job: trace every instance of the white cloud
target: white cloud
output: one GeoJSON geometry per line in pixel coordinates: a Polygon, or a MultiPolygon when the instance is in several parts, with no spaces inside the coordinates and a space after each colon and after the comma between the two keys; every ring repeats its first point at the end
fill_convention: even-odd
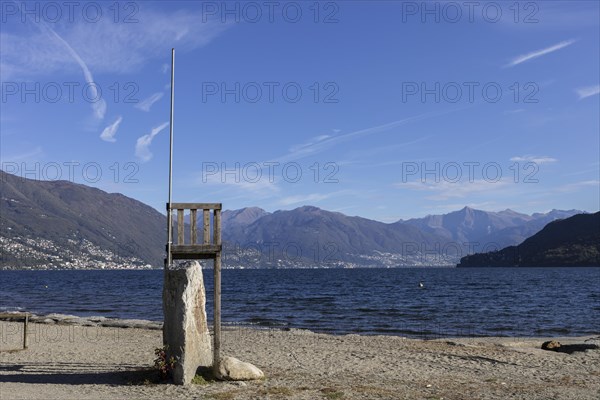
{"type": "Polygon", "coordinates": [[[158,92],[153,94],[149,97],[136,104],[135,107],[143,111],[148,112],[149,112],[153,104],[162,98],[164,94],[162,92],[158,92]]]}
{"type": "Polygon", "coordinates": [[[554,158],[547,156],[540,156],[526,155],[524,156],[517,156],[510,158],[510,161],[517,162],[532,162],[536,164],[540,164],[557,162],[558,160],[554,158]]]}
{"type": "Polygon", "coordinates": [[[138,138],[136,144],[135,150],[135,154],[142,162],[146,162],[150,160],[153,156],[149,149],[149,145],[150,146],[154,137],[164,129],[169,126],[169,122],[165,122],[159,126],[152,129],[150,134],[144,135],[138,138]]]}
{"type": "Polygon", "coordinates": [[[428,119],[434,117],[452,113],[462,109],[454,109],[449,111],[439,112],[433,112],[416,115],[381,125],[355,131],[344,134],[332,135],[321,135],[314,138],[303,144],[292,146],[289,153],[275,160],[275,161],[282,162],[299,159],[319,153],[335,145],[363,136],[367,136],[397,128],[410,123],[428,119]]]}
{"type": "MultiPolygon", "coordinates": [[[[90,100],[91,106],[94,112],[94,116],[98,119],[103,119],[106,112],[106,103],[97,89],[97,85],[90,70],[87,65],[80,56],[69,43],[53,30],[44,24],[39,24],[40,28],[48,37],[57,41],[63,46],[80,67],[82,71],[90,92],[90,100]]],[[[62,50],[57,55],[62,57],[62,50]]]]}
{"type": "MultiPolygon", "coordinates": [[[[86,66],[98,73],[129,73],[137,71],[150,60],[167,58],[173,46],[182,51],[189,51],[207,44],[232,25],[216,19],[210,19],[204,23],[202,13],[183,10],[169,12],[154,10],[151,5],[140,9],[136,17],[141,23],[115,23],[112,18],[101,18],[96,24],[79,19],[65,26],[58,24],[53,25],[56,35],[64,41],[77,56],[76,61],[85,60],[86,66]]],[[[73,72],[73,61],[64,57],[63,43],[58,40],[49,40],[47,33],[42,30],[38,32],[16,33],[3,28],[0,37],[1,72],[3,80],[29,79],[36,76],[52,76],[59,72],[73,72]]],[[[112,14],[110,10],[103,9],[107,16],[112,14]]]]}
{"type": "Polygon", "coordinates": [[[114,123],[111,124],[106,127],[103,131],[100,136],[101,139],[108,142],[116,142],[116,139],[114,137],[117,132],[119,126],[122,121],[122,117],[120,116],[119,116],[114,123]]]}
{"type": "Polygon", "coordinates": [[[329,138],[331,136],[329,135],[321,135],[314,138],[314,140],[318,142],[319,141],[321,141],[329,138]]]}
{"type": "Polygon", "coordinates": [[[583,188],[592,187],[596,188],[596,189],[600,188],[600,181],[598,180],[586,180],[588,181],[583,181],[567,184],[562,186],[557,189],[558,192],[576,192],[583,188]]]}
{"type": "Polygon", "coordinates": [[[456,182],[445,181],[435,182],[408,182],[398,183],[394,185],[397,188],[420,191],[427,191],[433,194],[425,199],[440,201],[444,201],[453,198],[462,198],[479,193],[484,193],[488,194],[495,190],[504,190],[510,182],[511,179],[503,178],[497,181],[487,180],[462,181],[456,182]]]}
{"type": "MultiPolygon", "coordinates": [[[[44,153],[41,147],[37,146],[32,150],[22,153],[10,155],[4,155],[0,156],[2,162],[0,165],[4,164],[34,160],[37,161],[44,153]]],[[[0,150],[4,150],[2,147],[0,150]]]]}
{"type": "Polygon", "coordinates": [[[328,135],[320,135],[310,139],[307,143],[294,145],[290,148],[290,152],[298,152],[302,150],[303,149],[313,146],[318,143],[330,138],[332,136],[328,135]]]}
{"type": "Polygon", "coordinates": [[[538,50],[522,55],[516,57],[511,60],[505,67],[512,67],[522,63],[542,56],[554,52],[571,45],[577,41],[575,40],[567,40],[546,48],[538,50]]]}
{"type": "Polygon", "coordinates": [[[576,93],[578,94],[579,98],[579,100],[596,95],[600,94],[600,85],[595,85],[597,86],[592,86],[580,88],[576,89],[576,93]]]}
{"type": "Polygon", "coordinates": [[[332,196],[332,194],[325,194],[311,193],[313,194],[302,195],[288,196],[280,199],[279,203],[284,206],[287,206],[295,204],[304,204],[317,203],[328,198],[332,196]]]}
{"type": "Polygon", "coordinates": [[[269,176],[261,171],[261,175],[255,175],[254,171],[250,172],[244,172],[241,166],[233,168],[228,168],[226,172],[220,170],[215,173],[204,173],[198,179],[196,183],[202,185],[220,186],[230,188],[235,190],[239,190],[247,195],[249,193],[256,195],[261,195],[263,198],[281,191],[274,179],[270,179],[269,176]],[[254,175],[251,176],[245,176],[250,173],[254,175]]]}

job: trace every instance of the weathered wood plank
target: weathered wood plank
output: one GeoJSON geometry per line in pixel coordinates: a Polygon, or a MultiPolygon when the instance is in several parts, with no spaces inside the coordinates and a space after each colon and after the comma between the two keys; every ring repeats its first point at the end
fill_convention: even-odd
{"type": "Polygon", "coordinates": [[[197,243],[197,210],[195,209],[191,209],[190,215],[191,229],[191,237],[190,244],[193,245],[197,243]]]}
{"type": "Polygon", "coordinates": [[[219,245],[221,245],[221,211],[220,209],[216,209],[214,210],[213,231],[213,240],[214,244],[219,245]]]}
{"type": "Polygon", "coordinates": [[[26,314],[25,317],[24,323],[23,342],[23,349],[27,349],[28,347],[27,339],[28,337],[28,326],[29,314],[26,314]]]}
{"type": "Polygon", "coordinates": [[[222,246],[213,244],[203,245],[198,244],[194,245],[178,245],[180,244],[171,246],[171,250],[173,254],[186,255],[206,253],[207,254],[213,254],[222,250],[222,246]]]}
{"type": "Polygon", "coordinates": [[[32,314],[23,312],[18,312],[12,313],[8,312],[6,313],[0,313],[0,319],[22,318],[28,317],[32,314]]]}
{"type": "Polygon", "coordinates": [[[179,245],[183,245],[185,243],[184,238],[184,209],[178,209],[177,212],[177,229],[178,235],[177,242],[179,245]]]}
{"type": "Polygon", "coordinates": [[[221,254],[220,252],[215,255],[214,266],[214,327],[213,362],[213,371],[217,377],[220,364],[221,338],[221,254]]]}
{"type": "Polygon", "coordinates": [[[221,209],[222,205],[221,203],[171,203],[171,209],[221,209]]]}
{"type": "Polygon", "coordinates": [[[172,260],[214,260],[214,258],[216,253],[188,253],[190,254],[184,253],[172,253],[172,260]]]}
{"type": "Polygon", "coordinates": [[[203,244],[206,245],[210,244],[210,212],[208,209],[204,209],[203,212],[203,244]]]}

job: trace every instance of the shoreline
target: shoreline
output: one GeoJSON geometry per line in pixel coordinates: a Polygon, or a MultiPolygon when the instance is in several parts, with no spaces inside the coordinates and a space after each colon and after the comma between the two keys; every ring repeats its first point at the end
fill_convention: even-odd
{"type": "MultiPolygon", "coordinates": [[[[300,265],[296,266],[281,268],[271,266],[257,267],[229,266],[222,267],[222,270],[271,270],[275,269],[280,270],[284,270],[288,269],[295,270],[360,269],[509,269],[553,269],[562,268],[566,269],[581,268],[586,268],[593,269],[600,268],[600,264],[582,265],[519,265],[491,266],[487,265],[475,266],[459,266],[459,264],[450,264],[446,265],[405,265],[385,266],[377,265],[371,266],[367,265],[353,266],[320,266],[316,267],[312,266],[304,266],[300,265]]],[[[133,268],[65,268],[61,267],[53,268],[28,268],[24,267],[6,268],[2,267],[0,271],[31,271],[35,272],[42,271],[161,271],[165,267],[133,268]]],[[[202,270],[212,270],[213,267],[202,265],[202,270]]]]}
{"type": "MultiPolygon", "coordinates": [[[[79,316],[67,314],[53,313],[42,315],[31,313],[27,311],[5,311],[4,314],[10,314],[29,313],[29,323],[34,323],[52,325],[72,325],[81,326],[100,327],[133,328],[153,330],[161,330],[163,322],[139,319],[128,319],[112,318],[101,316],[79,316]]],[[[12,321],[11,317],[0,317],[0,321],[12,321]]]]}
{"type": "Polygon", "coordinates": [[[600,344],[600,336],[561,338],[526,338],[494,337],[476,338],[412,339],[396,336],[330,335],[301,330],[265,330],[246,328],[227,329],[223,331],[223,355],[230,355],[254,364],[265,372],[266,380],[247,382],[226,382],[212,381],[202,385],[177,386],[147,382],[152,370],[155,349],[162,346],[162,332],[156,329],[91,326],[58,323],[48,324],[33,322],[29,334],[29,349],[19,350],[22,338],[22,322],[0,321],[0,381],[3,393],[9,393],[13,399],[91,399],[162,398],[187,399],[192,398],[225,399],[268,398],[315,399],[503,399],[507,398],[528,399],[595,399],[600,391],[600,349],[580,351],[569,354],[539,349],[543,341],[553,339],[565,344],[600,344]]]}
{"type": "MultiPolygon", "coordinates": [[[[586,339],[600,336],[600,332],[587,333],[582,335],[561,335],[511,336],[477,335],[473,334],[465,335],[446,335],[438,334],[404,335],[383,333],[359,332],[338,333],[334,332],[326,332],[304,328],[287,327],[279,325],[269,326],[265,325],[230,322],[232,323],[222,322],[222,329],[227,331],[244,330],[294,332],[305,332],[309,334],[339,337],[349,336],[372,337],[386,337],[410,340],[432,341],[457,340],[507,340],[514,339],[527,340],[586,339]]],[[[108,328],[157,330],[162,332],[163,322],[143,319],[116,318],[100,316],[80,316],[68,314],[54,313],[40,315],[26,311],[10,311],[3,311],[4,316],[0,316],[0,322],[9,322],[22,321],[18,314],[29,313],[29,323],[38,324],[108,328]],[[8,314],[15,314],[14,318],[9,317],[8,314]]],[[[209,329],[212,333],[212,325],[209,320],[209,329]]]]}
{"type": "MultiPolygon", "coordinates": [[[[232,323],[222,322],[222,330],[233,331],[237,329],[246,330],[294,332],[305,332],[317,335],[326,335],[339,337],[348,336],[377,337],[392,337],[411,340],[433,341],[431,340],[474,339],[484,340],[488,339],[507,340],[512,339],[533,340],[540,339],[554,340],[555,338],[566,339],[590,338],[600,336],[600,332],[596,332],[579,335],[563,335],[511,336],[477,335],[473,334],[465,335],[448,335],[436,334],[406,335],[382,333],[360,332],[350,332],[346,333],[326,332],[304,328],[287,327],[279,325],[269,326],[265,325],[230,322],[232,323]]],[[[6,316],[0,316],[0,321],[12,322],[22,320],[22,317],[11,318],[6,315],[24,313],[29,314],[29,323],[53,325],[116,328],[129,329],[134,328],[152,330],[162,330],[163,322],[150,320],[139,319],[116,318],[100,316],[80,316],[68,314],[54,313],[40,315],[26,311],[10,311],[3,312],[6,316]]],[[[209,329],[212,333],[212,325],[209,320],[209,329]]]]}

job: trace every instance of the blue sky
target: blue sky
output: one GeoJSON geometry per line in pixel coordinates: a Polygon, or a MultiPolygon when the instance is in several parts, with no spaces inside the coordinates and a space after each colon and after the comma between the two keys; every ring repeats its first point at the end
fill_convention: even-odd
{"type": "Polygon", "coordinates": [[[466,205],[485,210],[511,209],[528,213],[560,209],[596,211],[600,208],[599,3],[595,1],[482,2],[397,2],[393,1],[281,2],[95,2],[52,2],[1,2],[0,73],[2,88],[0,152],[3,170],[36,179],[67,179],[136,198],[163,212],[167,196],[168,169],[170,50],[176,48],[174,201],[222,202],[227,210],[256,205],[267,210],[292,209],[306,204],[387,222],[456,210],[466,205]]]}

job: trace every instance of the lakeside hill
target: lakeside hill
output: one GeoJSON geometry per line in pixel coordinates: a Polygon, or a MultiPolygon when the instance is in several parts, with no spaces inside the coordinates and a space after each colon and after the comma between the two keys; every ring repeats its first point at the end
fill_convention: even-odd
{"type": "Polygon", "coordinates": [[[41,181],[23,178],[0,171],[0,238],[2,245],[0,267],[13,267],[52,265],[60,265],[66,268],[108,268],[120,266],[141,267],[146,265],[161,266],[163,261],[164,244],[166,237],[166,217],[148,205],[118,193],[110,193],[91,187],[66,181],[41,181]]]}
{"type": "Polygon", "coordinates": [[[459,262],[458,267],[502,267],[511,266],[515,267],[524,266],[535,267],[558,266],[595,266],[600,267],[600,212],[592,214],[579,214],[566,219],[550,222],[539,232],[526,240],[520,245],[507,247],[499,251],[475,254],[464,257],[459,262]]]}
{"type": "MultiPolygon", "coordinates": [[[[579,213],[575,210],[528,215],[510,211],[490,212],[466,208],[447,214],[387,223],[325,210],[310,205],[290,210],[268,212],[257,207],[222,211],[224,253],[223,265],[228,267],[369,266],[391,266],[455,265],[466,252],[464,247],[457,250],[456,246],[466,242],[517,244],[543,227],[547,221],[579,213]]],[[[0,268],[122,268],[162,267],[166,236],[166,216],[141,202],[117,193],[110,193],[84,185],[65,181],[39,181],[8,174],[0,170],[0,268]]]]}

